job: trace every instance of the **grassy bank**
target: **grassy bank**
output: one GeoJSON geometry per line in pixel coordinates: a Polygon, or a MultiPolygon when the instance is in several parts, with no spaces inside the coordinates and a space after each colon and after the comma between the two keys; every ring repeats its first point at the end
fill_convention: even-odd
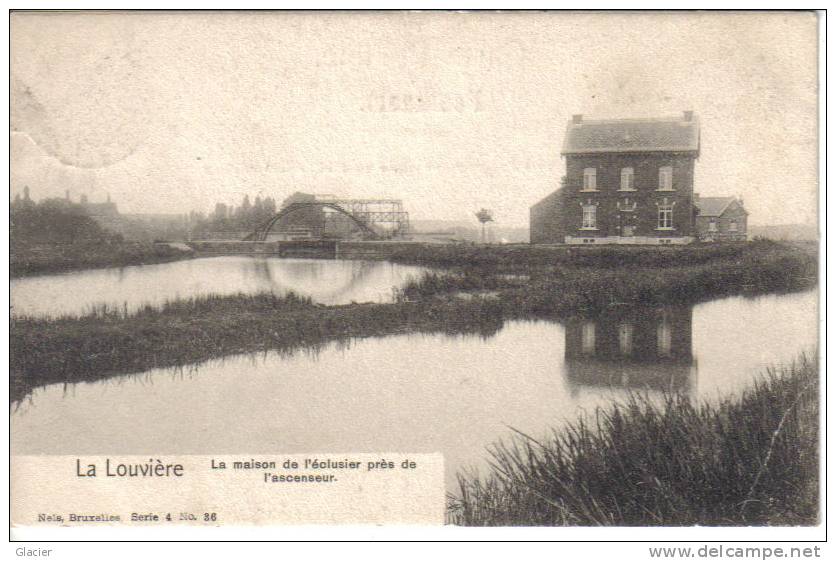
{"type": "Polygon", "coordinates": [[[818,515],[818,367],[812,359],[803,358],[795,366],[771,372],[740,396],[713,404],[695,404],[680,396],[670,396],[656,406],[638,396],[625,405],[605,408],[540,442],[519,433],[510,443],[498,443],[493,449],[490,473],[482,477],[460,475],[460,495],[449,504],[449,518],[454,524],[497,526],[542,525],[613,525],[617,526],[680,525],[815,525],[818,515]]]}
{"type": "Polygon", "coordinates": [[[742,258],[749,254],[766,252],[796,254],[804,253],[815,259],[818,244],[810,243],[788,244],[761,239],[751,242],[712,244],[693,244],[685,246],[558,246],[519,244],[501,245],[464,245],[418,244],[401,248],[390,257],[391,261],[406,264],[458,268],[483,269],[508,273],[524,273],[530,270],[549,270],[555,267],[593,267],[597,268],[648,267],[657,268],[707,265],[720,260],[732,260],[742,258]]]}
{"type": "MultiPolygon", "coordinates": [[[[613,304],[687,304],[729,295],[752,295],[799,290],[815,286],[818,274],[816,254],[792,246],[765,241],[756,243],[677,249],[591,248],[567,256],[563,247],[548,264],[540,259],[541,254],[538,248],[520,258],[516,251],[503,248],[486,248],[486,256],[515,256],[495,265],[473,264],[443,272],[433,271],[403,287],[404,299],[423,299],[464,292],[494,294],[503,304],[503,308],[517,314],[540,316],[598,312],[613,304]]],[[[439,254],[457,250],[441,247],[439,254]]],[[[459,248],[468,254],[472,248],[459,248]]]]}
{"type": "Polygon", "coordinates": [[[43,244],[12,247],[10,258],[10,274],[12,278],[31,275],[66,272],[84,269],[115,267],[146,264],[163,263],[191,257],[192,253],[166,244],[157,244],[141,242],[104,241],[90,241],[68,244],[43,244]]]}
{"type": "Polygon", "coordinates": [[[159,308],[148,307],[129,314],[104,308],[80,317],[32,318],[13,316],[10,323],[10,372],[12,401],[26,395],[31,388],[50,383],[88,381],[160,367],[180,366],[237,353],[317,346],[329,341],[419,331],[458,333],[494,333],[506,319],[535,318],[557,319],[600,312],[612,304],[687,304],[731,294],[756,294],[803,289],[816,284],[816,261],[811,255],[775,244],[755,245],[726,258],[716,257],[712,262],[678,266],[613,268],[584,266],[566,266],[524,275],[473,268],[431,273],[405,287],[398,302],[391,304],[358,304],[325,307],[294,296],[283,298],[271,295],[212,297],[173,301],[159,308]]]}
{"type": "Polygon", "coordinates": [[[496,303],[479,299],[469,302],[452,302],[429,305],[416,302],[392,304],[356,304],[340,306],[321,306],[293,295],[281,297],[270,294],[217,296],[172,301],[159,308],[148,307],[128,314],[105,307],[80,317],[44,318],[13,317],[10,326],[10,397],[12,401],[22,398],[34,387],[51,383],[93,381],[119,374],[145,371],[152,368],[182,366],[238,353],[271,350],[283,351],[318,346],[330,341],[407,332],[494,333],[502,324],[502,314],[496,303]]]}

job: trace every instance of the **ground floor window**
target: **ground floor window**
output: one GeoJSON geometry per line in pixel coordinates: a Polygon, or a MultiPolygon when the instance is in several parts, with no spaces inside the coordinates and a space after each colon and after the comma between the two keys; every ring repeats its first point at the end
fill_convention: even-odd
{"type": "Polygon", "coordinates": [[[584,205],[582,212],[582,228],[587,229],[596,229],[596,205],[584,205]]]}
{"type": "Polygon", "coordinates": [[[596,328],[595,324],[591,322],[585,322],[582,327],[582,352],[587,355],[594,354],[595,350],[596,328]]]}
{"type": "Polygon", "coordinates": [[[663,229],[673,229],[673,205],[665,203],[667,204],[660,204],[658,212],[658,228],[663,229]]]}
{"type": "Polygon", "coordinates": [[[663,318],[657,329],[657,351],[660,356],[670,356],[672,347],[672,337],[671,328],[666,318],[663,318]]]}
{"type": "Polygon", "coordinates": [[[619,338],[619,348],[622,354],[627,355],[632,354],[633,346],[633,325],[628,323],[624,323],[619,326],[618,332],[619,338]]]}

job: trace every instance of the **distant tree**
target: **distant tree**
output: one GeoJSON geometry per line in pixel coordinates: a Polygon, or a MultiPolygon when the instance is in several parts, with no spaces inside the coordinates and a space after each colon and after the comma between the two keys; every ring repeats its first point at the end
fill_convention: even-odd
{"type": "Polygon", "coordinates": [[[233,209],[230,215],[232,228],[238,230],[248,229],[253,221],[254,217],[254,210],[248,195],[244,195],[241,205],[238,207],[233,209]]]}
{"type": "Polygon", "coordinates": [[[239,220],[237,226],[244,227],[250,223],[252,219],[253,208],[250,200],[248,195],[245,195],[243,199],[242,203],[238,211],[239,220]]]}
{"type": "Polygon", "coordinates": [[[257,196],[252,203],[249,195],[244,195],[241,204],[238,206],[216,203],[214,211],[207,217],[193,213],[189,215],[189,230],[193,239],[197,239],[208,234],[219,232],[228,232],[232,231],[249,232],[262,225],[275,215],[277,206],[274,198],[257,196]]]}
{"type": "Polygon", "coordinates": [[[482,228],[482,242],[484,243],[486,239],[485,230],[485,226],[487,222],[492,222],[493,220],[492,212],[489,209],[481,208],[475,215],[481,224],[482,228]]]}
{"type": "Polygon", "coordinates": [[[267,197],[264,202],[265,212],[268,218],[275,214],[277,210],[277,206],[275,200],[271,197],[267,197]]]}

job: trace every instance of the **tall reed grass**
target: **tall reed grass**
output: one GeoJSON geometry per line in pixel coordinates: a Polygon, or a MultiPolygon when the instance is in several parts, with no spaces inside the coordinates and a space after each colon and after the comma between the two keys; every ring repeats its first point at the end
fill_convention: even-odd
{"type": "Polygon", "coordinates": [[[819,411],[818,368],[815,359],[803,355],[793,366],[770,370],[741,396],[710,402],[694,403],[682,395],[667,395],[660,404],[638,394],[627,403],[599,409],[541,442],[518,432],[511,440],[497,443],[491,450],[490,472],[485,476],[460,474],[460,495],[451,498],[447,514],[453,524],[486,526],[553,525],[573,526],[720,525],[811,525],[818,520],[818,423],[819,411]]]}

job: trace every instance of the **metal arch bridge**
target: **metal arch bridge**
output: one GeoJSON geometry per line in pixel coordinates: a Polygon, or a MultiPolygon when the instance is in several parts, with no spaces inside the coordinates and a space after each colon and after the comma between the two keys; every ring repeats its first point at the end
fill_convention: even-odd
{"type": "Polygon", "coordinates": [[[377,199],[335,199],[304,202],[295,202],[282,209],[268,221],[247,236],[242,241],[266,241],[268,235],[274,226],[283,218],[295,212],[307,209],[330,209],[350,219],[364,234],[365,239],[375,240],[384,237],[371,226],[381,224],[388,224],[393,227],[393,231],[400,235],[406,234],[409,229],[408,213],[402,210],[402,204],[401,200],[377,199]]]}

